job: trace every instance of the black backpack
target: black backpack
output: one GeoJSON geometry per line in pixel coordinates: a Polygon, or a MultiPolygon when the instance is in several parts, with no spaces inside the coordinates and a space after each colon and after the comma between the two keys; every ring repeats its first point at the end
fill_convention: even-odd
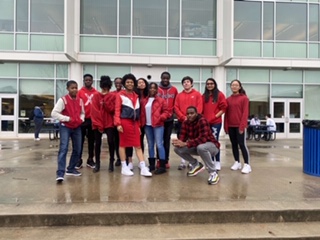
{"type": "Polygon", "coordinates": [[[34,109],[30,111],[29,116],[29,120],[32,121],[33,120],[35,115],[34,114],[34,109]]]}

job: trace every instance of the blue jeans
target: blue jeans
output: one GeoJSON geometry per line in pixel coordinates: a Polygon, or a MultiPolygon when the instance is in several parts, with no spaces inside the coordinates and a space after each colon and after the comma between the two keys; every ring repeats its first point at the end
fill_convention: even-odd
{"type": "Polygon", "coordinates": [[[159,127],[145,126],[145,133],[147,138],[148,146],[149,158],[155,158],[154,144],[155,146],[155,143],[159,153],[159,157],[161,160],[165,160],[165,152],[163,144],[163,140],[164,128],[163,126],[159,127]]]}
{"type": "MultiPolygon", "coordinates": [[[[213,134],[216,140],[219,141],[220,130],[221,130],[222,125],[220,122],[219,124],[211,125],[211,128],[213,132],[213,134]]],[[[215,156],[217,162],[220,162],[220,150],[215,156]]],[[[214,161],[214,157],[212,157],[213,162],[214,161]]]]}
{"type": "Polygon", "coordinates": [[[79,126],[78,128],[72,129],[62,125],[60,127],[60,144],[58,156],[58,163],[57,176],[59,176],[63,177],[66,169],[66,158],[68,150],[69,140],[69,138],[71,138],[72,144],[72,153],[70,158],[69,165],[67,168],[68,171],[73,171],[79,159],[81,150],[81,127],[79,126]]]}
{"type": "Polygon", "coordinates": [[[43,118],[34,118],[35,129],[34,138],[39,138],[39,134],[41,130],[43,123],[43,118]]]}

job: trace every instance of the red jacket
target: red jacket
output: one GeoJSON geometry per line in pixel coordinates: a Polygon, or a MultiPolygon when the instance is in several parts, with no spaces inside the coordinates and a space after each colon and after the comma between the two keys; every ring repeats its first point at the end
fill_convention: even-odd
{"type": "Polygon", "coordinates": [[[92,87],[90,90],[85,87],[83,87],[78,91],[78,95],[83,101],[84,106],[85,110],[85,118],[91,118],[91,114],[90,112],[91,108],[91,104],[94,93],[99,92],[94,88],[92,87]]]}
{"type": "Polygon", "coordinates": [[[222,118],[221,116],[217,118],[216,115],[216,114],[222,110],[224,113],[226,110],[227,106],[227,102],[225,96],[222,92],[219,92],[218,94],[218,98],[217,102],[213,102],[213,97],[214,96],[210,95],[208,102],[205,102],[205,97],[206,96],[202,95],[203,99],[203,116],[209,121],[210,125],[214,125],[217,124],[222,123],[222,118]]]}
{"type": "Polygon", "coordinates": [[[112,92],[110,92],[107,94],[103,94],[100,92],[96,92],[93,97],[92,99],[91,108],[91,113],[92,127],[93,129],[97,129],[101,132],[103,132],[105,128],[110,128],[114,127],[113,120],[113,118],[115,110],[115,104],[116,94],[112,92]]]}
{"type": "MultiPolygon", "coordinates": [[[[160,97],[156,96],[152,104],[151,114],[152,116],[151,117],[152,127],[156,127],[163,126],[166,119],[168,119],[171,115],[169,111],[168,112],[168,107],[166,101],[160,97]]],[[[146,111],[145,107],[148,102],[149,98],[148,96],[147,98],[143,99],[141,103],[141,117],[140,115],[141,126],[145,126],[146,124],[146,111]]]]}
{"type": "Polygon", "coordinates": [[[76,99],[71,98],[69,94],[68,94],[63,97],[62,98],[65,107],[64,108],[61,113],[62,114],[70,117],[71,121],[67,122],[62,122],[65,126],[69,128],[74,129],[78,127],[82,124],[83,120],[81,118],[81,114],[83,105],[82,101],[79,97],[75,98],[76,99]]]}
{"type": "Polygon", "coordinates": [[[171,85],[171,84],[167,87],[163,87],[160,82],[158,89],[158,96],[166,101],[166,102],[168,106],[168,110],[170,114],[170,118],[173,118],[174,108],[175,101],[176,97],[178,94],[177,88],[171,85]]]}
{"type": "Polygon", "coordinates": [[[245,128],[247,128],[248,121],[247,120],[249,112],[249,100],[247,96],[243,94],[238,94],[234,95],[231,95],[231,96],[227,98],[227,102],[228,106],[226,112],[225,111],[224,128],[226,133],[228,133],[228,128],[231,127],[238,127],[240,131],[244,131],[245,128]]]}
{"type": "Polygon", "coordinates": [[[198,114],[201,114],[203,109],[202,96],[197,90],[193,89],[188,93],[183,90],[182,92],[178,94],[175,100],[175,102],[174,109],[179,122],[182,122],[186,120],[186,115],[187,109],[189,106],[193,106],[197,108],[198,114]]]}

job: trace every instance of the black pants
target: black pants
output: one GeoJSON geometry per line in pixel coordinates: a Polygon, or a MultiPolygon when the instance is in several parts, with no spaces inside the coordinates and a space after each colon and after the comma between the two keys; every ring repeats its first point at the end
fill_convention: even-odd
{"type": "Polygon", "coordinates": [[[237,127],[229,127],[228,132],[230,141],[231,141],[232,146],[232,150],[234,158],[234,160],[240,162],[239,151],[238,146],[240,147],[244,161],[246,164],[250,164],[249,161],[249,153],[248,149],[246,145],[246,137],[245,130],[241,135],[239,132],[239,128],[237,127]]]}
{"type": "Polygon", "coordinates": [[[141,127],[140,130],[141,134],[140,135],[140,142],[143,154],[144,152],[144,140],[145,132],[144,127],[141,127]]]}
{"type": "Polygon", "coordinates": [[[93,130],[92,129],[92,124],[91,119],[87,118],[86,117],[85,122],[83,122],[81,126],[82,138],[81,150],[80,155],[80,159],[82,159],[83,147],[85,139],[86,136],[88,140],[88,159],[93,159],[94,155],[94,143],[95,139],[93,130]]]}
{"type": "Polygon", "coordinates": [[[96,129],[94,130],[95,142],[95,155],[96,163],[100,163],[101,148],[102,142],[102,134],[105,133],[106,133],[107,137],[108,144],[109,150],[109,157],[110,159],[114,159],[115,146],[115,142],[114,140],[116,133],[114,128],[112,127],[113,128],[108,128],[104,129],[104,132],[102,133],[98,130],[96,129]]]}

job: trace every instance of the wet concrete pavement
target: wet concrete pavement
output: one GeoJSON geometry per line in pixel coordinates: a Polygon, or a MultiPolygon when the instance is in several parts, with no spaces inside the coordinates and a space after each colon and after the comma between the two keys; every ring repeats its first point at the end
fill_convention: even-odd
{"type": "MultiPolygon", "coordinates": [[[[259,141],[248,141],[251,159],[252,173],[245,175],[238,171],[231,171],[230,167],[233,163],[233,159],[229,139],[221,139],[221,155],[222,169],[219,173],[220,181],[217,185],[207,185],[208,173],[204,171],[195,177],[186,177],[187,170],[177,170],[180,161],[173,151],[170,158],[171,168],[165,175],[155,175],[151,178],[141,177],[139,173],[137,160],[134,161],[134,177],[121,176],[120,167],[116,167],[113,173],[108,172],[107,152],[104,147],[102,151],[102,165],[100,173],[93,173],[91,168],[83,168],[81,177],[66,176],[63,184],[56,184],[55,176],[58,147],[58,141],[50,141],[46,139],[36,142],[30,139],[9,140],[0,140],[0,216],[8,215],[12,216],[24,214],[63,214],[144,212],[195,211],[205,212],[212,211],[283,211],[295,209],[302,209],[306,211],[320,211],[320,178],[304,174],[302,170],[302,140],[298,139],[293,140],[281,139],[271,142],[259,141]]],[[[25,221],[19,223],[5,226],[29,226],[25,221]]],[[[119,224],[130,224],[130,220],[126,223],[119,220],[119,224]]],[[[30,227],[39,225],[30,222],[30,227]]],[[[106,138],[102,146],[107,147],[106,138]]],[[[134,224],[145,224],[142,220],[134,224]]],[[[180,223],[187,223],[187,220],[180,223]]]]}

